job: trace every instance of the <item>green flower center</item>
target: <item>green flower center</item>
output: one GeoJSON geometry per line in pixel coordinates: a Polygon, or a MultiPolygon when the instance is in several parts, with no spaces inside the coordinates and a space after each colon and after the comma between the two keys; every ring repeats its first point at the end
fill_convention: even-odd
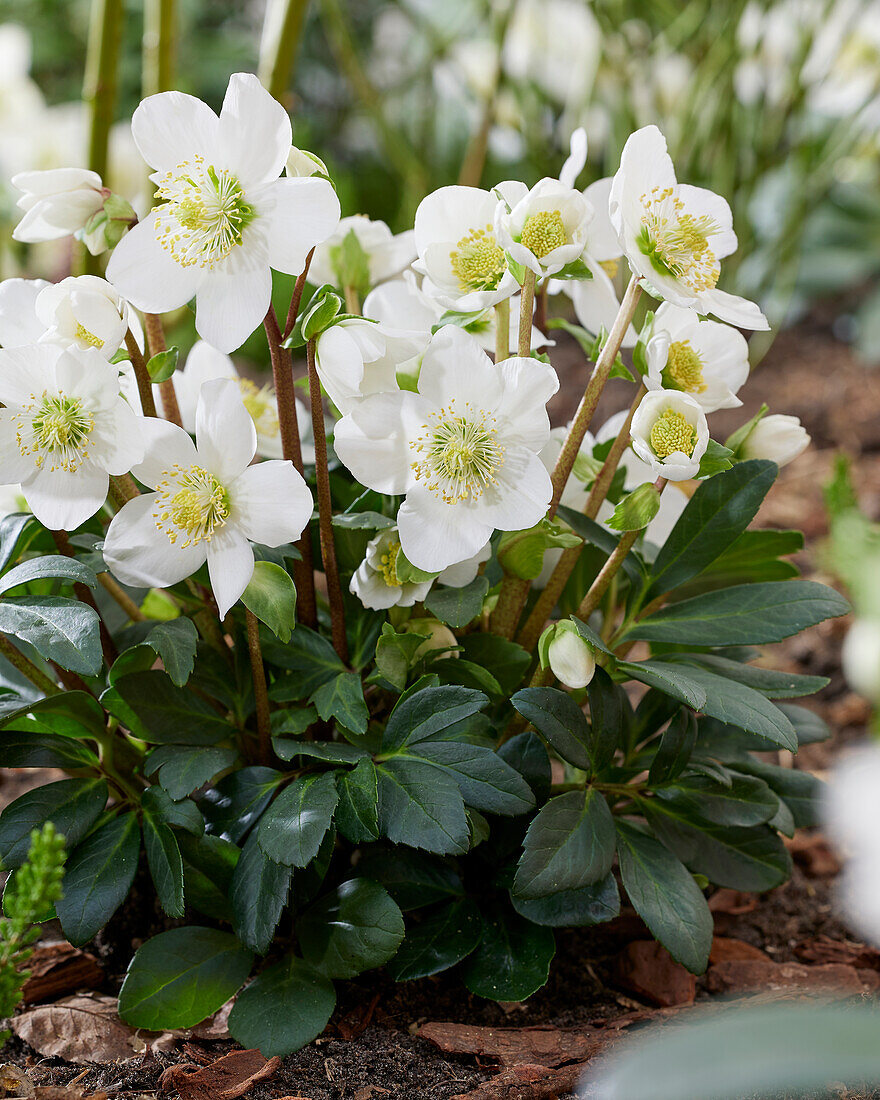
{"type": "Polygon", "coordinates": [[[697,434],[695,429],[683,414],[672,409],[666,409],[655,422],[650,433],[650,445],[658,458],[663,459],[676,452],[681,452],[690,457],[696,445],[697,434]]]}
{"type": "Polygon", "coordinates": [[[78,321],[75,328],[75,335],[78,340],[87,345],[99,349],[104,347],[105,342],[87,329],[78,321]]]}
{"type": "Polygon", "coordinates": [[[94,420],[93,413],[84,408],[82,399],[69,397],[62,393],[50,395],[44,390],[38,405],[36,399],[13,418],[17,425],[16,436],[22,456],[33,456],[36,466],[42,470],[48,456],[50,470],[62,469],[68,472],[75,472],[87,457],[94,420]]]}
{"type": "Polygon", "coordinates": [[[254,421],[259,433],[268,437],[273,437],[279,435],[279,422],[274,393],[270,386],[259,387],[249,379],[238,379],[239,387],[243,402],[249,414],[254,421]]]}
{"type": "Polygon", "coordinates": [[[163,473],[163,479],[157,487],[157,498],[153,513],[157,528],[165,533],[172,544],[176,544],[181,535],[185,537],[180,546],[184,549],[203,540],[209,543],[215,531],[225,526],[231,507],[228,493],[216,477],[195,463],[185,470],[176,465],[163,473]]]}
{"type": "Polygon", "coordinates": [[[456,415],[454,398],[449,407],[431,415],[429,423],[424,425],[425,434],[409,444],[422,457],[411,465],[415,476],[448,505],[465,500],[477,501],[487,486],[497,483],[497,474],[504,462],[504,448],[498,439],[494,419],[486,412],[474,409],[467,402],[464,415],[456,415]]]}
{"type": "Polygon", "coordinates": [[[401,587],[402,583],[398,577],[396,567],[399,553],[401,546],[400,541],[396,539],[392,539],[388,544],[386,550],[380,556],[380,570],[386,585],[390,587],[401,587]]]}
{"type": "Polygon", "coordinates": [[[702,368],[702,361],[698,353],[694,350],[689,341],[685,340],[670,343],[667,362],[661,373],[664,387],[691,393],[703,393],[706,389],[702,368]]]}
{"type": "Polygon", "coordinates": [[[195,156],[192,162],[185,162],[167,173],[157,187],[157,197],[165,201],[155,209],[157,240],[181,266],[195,265],[212,267],[227,256],[233,248],[241,243],[244,230],[255,216],[255,210],[245,199],[244,191],[238,180],[225,169],[217,170],[211,165],[205,165],[203,156],[195,156]]]}
{"type": "Polygon", "coordinates": [[[459,241],[456,249],[450,252],[450,264],[462,291],[495,290],[506,270],[506,262],[504,252],[498,244],[491,225],[487,225],[484,229],[475,229],[459,241]]]}
{"type": "Polygon", "coordinates": [[[540,259],[555,249],[565,244],[567,239],[565,227],[559,210],[542,211],[527,217],[524,223],[520,243],[531,251],[535,257],[540,259]]]}
{"type": "Polygon", "coordinates": [[[715,288],[720,274],[720,269],[709,243],[711,237],[720,231],[720,227],[707,214],[696,217],[686,211],[683,201],[675,195],[675,187],[662,189],[656,188],[641,197],[642,215],[642,228],[638,237],[639,248],[650,260],[655,269],[662,274],[678,279],[695,293],[715,288]]]}

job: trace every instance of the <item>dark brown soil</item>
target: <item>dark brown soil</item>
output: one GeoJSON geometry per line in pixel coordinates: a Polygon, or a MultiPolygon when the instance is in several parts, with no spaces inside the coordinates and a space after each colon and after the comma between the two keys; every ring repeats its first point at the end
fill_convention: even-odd
{"type": "MultiPolygon", "coordinates": [[[[472,1057],[445,1056],[412,1033],[425,1021],[443,1021],[512,1027],[538,1023],[567,1026],[621,1015],[643,1006],[614,987],[611,961],[627,940],[645,935],[633,913],[598,929],[561,932],[549,984],[523,1004],[502,1006],[470,996],[453,974],[396,986],[380,973],[339,985],[339,1007],[325,1035],[295,1055],[285,1058],[278,1075],[247,1093],[254,1100],[384,1100],[441,1100],[470,1090],[491,1075],[491,1067],[480,1067],[472,1057]],[[363,1012],[377,998],[368,1027],[349,1041],[341,1037],[339,1022],[363,1012]]],[[[821,493],[838,449],[847,450],[855,464],[863,509],[880,519],[880,377],[859,365],[848,348],[835,340],[823,316],[781,335],[746,387],[744,408],[713,416],[713,436],[722,439],[766,402],[772,411],[797,414],[813,436],[814,447],[784,470],[758,517],[766,525],[804,529],[808,546],[799,563],[807,576],[822,576],[816,565],[818,546],[827,530],[821,493]]],[[[822,934],[838,941],[852,938],[835,913],[833,879],[806,875],[797,865],[791,882],[760,898],[752,912],[720,919],[718,932],[758,946],[778,962],[795,961],[795,945],[822,934]]],[[[829,687],[811,701],[836,731],[830,744],[810,746],[790,764],[823,774],[844,746],[864,736],[868,712],[863,702],[846,688],[837,654],[847,624],[837,619],[775,648],[773,665],[832,677],[829,687]]],[[[151,1055],[128,1064],[96,1067],[78,1082],[81,1086],[129,1097],[155,1092],[162,1069],[187,1055],[151,1055]]],[[[105,963],[117,981],[134,942],[152,933],[157,913],[140,907],[135,918],[122,917],[101,945],[105,963]]],[[[563,423],[571,416],[587,373],[574,347],[562,342],[554,355],[564,384],[551,409],[555,423],[563,423]]],[[[82,1067],[45,1062],[15,1039],[6,1047],[5,1058],[29,1066],[35,1083],[63,1084],[82,1074],[82,1067]]],[[[615,381],[603,397],[598,422],[630,401],[630,387],[615,381]]],[[[20,794],[20,772],[2,777],[0,802],[20,794]]],[[[200,1044],[217,1057],[231,1046],[227,1043],[200,1044]]],[[[698,999],[708,998],[704,983],[698,983],[698,999]]]]}

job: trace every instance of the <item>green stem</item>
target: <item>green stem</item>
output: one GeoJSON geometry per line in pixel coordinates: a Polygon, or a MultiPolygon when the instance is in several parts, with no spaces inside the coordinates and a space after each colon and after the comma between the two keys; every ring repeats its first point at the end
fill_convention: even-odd
{"type": "Polygon", "coordinates": [[[346,312],[357,315],[361,313],[361,305],[359,295],[357,289],[353,286],[346,286],[344,289],[346,312]]]}
{"type": "Polygon", "coordinates": [[[114,115],[117,87],[117,68],[123,13],[123,0],[92,0],[89,32],[83,89],[83,99],[87,107],[89,119],[87,165],[104,179],[107,173],[109,137],[114,115]]]}
{"type": "Polygon", "coordinates": [[[173,85],[174,57],[176,22],[176,0],[144,0],[144,30],[142,44],[142,93],[144,97],[172,89],[173,85]]]}
{"type": "Polygon", "coordinates": [[[630,280],[611,331],[600,353],[591,377],[558,458],[552,475],[553,487],[553,496],[548,514],[550,519],[554,516],[585,435],[624,338],[634,315],[641,293],[641,288],[634,274],[630,280]]]}
{"type": "Polygon", "coordinates": [[[246,608],[246,618],[247,638],[255,700],[260,762],[264,765],[269,765],[272,756],[270,715],[265,672],[259,635],[259,624],[257,618],[250,610],[246,608]]]}
{"type": "Polygon", "coordinates": [[[536,275],[531,269],[526,269],[520,300],[518,340],[518,356],[523,357],[529,357],[531,348],[531,334],[536,282],[536,275]]]}
{"type": "Polygon", "coordinates": [[[495,358],[496,364],[509,357],[510,319],[510,299],[505,299],[495,305],[495,358]]]}
{"type": "Polygon", "coordinates": [[[13,645],[5,635],[0,634],[0,654],[32,683],[36,687],[46,695],[53,695],[60,694],[61,689],[31,661],[13,645]]]}
{"type": "MultiPolygon", "coordinates": [[[[281,345],[281,334],[274,311],[270,306],[264,322],[272,367],[283,458],[292,462],[299,473],[303,474],[303,464],[293,380],[293,372],[290,352],[281,345]]],[[[314,582],[312,548],[310,531],[311,523],[307,525],[297,545],[301,559],[294,563],[294,577],[298,596],[297,616],[306,626],[314,627],[317,623],[317,607],[314,582]]]]}
{"type": "MultiPolygon", "coordinates": [[[[584,622],[596,608],[604,595],[612,579],[617,573],[630,550],[641,532],[637,530],[624,532],[615,549],[609,557],[581,602],[576,616],[584,622]]],[[[661,476],[654,483],[656,490],[661,494],[668,480],[661,476]]]]}
{"type": "Polygon", "coordinates": [[[332,519],[332,507],[321,389],[315,362],[315,340],[311,339],[307,346],[307,356],[316,463],[316,479],[318,503],[320,542],[331,615],[331,628],[334,647],[341,660],[347,664],[349,655],[346,635],[344,605],[336,556],[332,519]]]}
{"type": "Polygon", "coordinates": [[[258,75],[261,82],[275,99],[283,102],[291,81],[297,49],[301,38],[308,0],[268,0],[265,17],[258,66],[258,75]]]}

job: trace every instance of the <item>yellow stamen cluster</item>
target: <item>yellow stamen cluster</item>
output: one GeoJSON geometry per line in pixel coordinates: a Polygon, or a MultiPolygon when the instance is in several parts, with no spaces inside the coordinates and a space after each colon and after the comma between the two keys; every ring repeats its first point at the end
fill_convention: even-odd
{"type": "Polygon", "coordinates": [[[179,537],[186,536],[180,546],[184,549],[203,540],[210,543],[213,533],[224,526],[230,513],[230,501],[228,493],[216,477],[197,464],[185,469],[177,465],[163,472],[162,480],[157,487],[157,495],[153,516],[157,528],[165,533],[171,543],[176,545],[179,537]]]}
{"type": "Polygon", "coordinates": [[[195,265],[211,267],[226,257],[235,246],[241,243],[243,231],[255,215],[254,208],[245,201],[244,191],[238,180],[225,169],[216,170],[213,165],[206,165],[203,157],[197,155],[167,173],[158,184],[157,195],[164,203],[157,207],[156,231],[158,243],[183,267],[195,265]]]}
{"type": "Polygon", "coordinates": [[[506,262],[503,250],[498,244],[491,225],[484,228],[474,229],[457,243],[456,249],[450,252],[450,264],[462,291],[493,290],[497,287],[506,269],[506,262]]]}
{"type": "Polygon", "coordinates": [[[678,278],[695,293],[715,288],[720,274],[720,267],[709,244],[710,238],[721,230],[709,215],[695,216],[687,212],[683,201],[677,196],[675,187],[655,188],[649,193],[641,196],[642,216],[642,230],[639,240],[640,247],[660,272],[678,278]]]}
{"type": "Polygon", "coordinates": [[[60,469],[70,473],[75,472],[87,458],[89,446],[95,446],[90,436],[94,426],[94,415],[84,407],[82,398],[69,397],[62,392],[50,394],[44,390],[39,400],[32,393],[30,403],[12,418],[17,425],[16,438],[22,456],[32,456],[37,467],[42,470],[48,458],[50,472],[60,469]]]}
{"type": "Polygon", "coordinates": [[[104,347],[105,341],[89,331],[79,321],[75,328],[75,335],[78,340],[87,345],[100,349],[104,347]]]}
{"type": "Polygon", "coordinates": [[[279,432],[279,422],[274,392],[270,386],[259,387],[253,382],[248,379],[240,378],[238,383],[243,402],[248,412],[253,420],[260,434],[269,437],[277,436],[279,432]]]}
{"type": "Polygon", "coordinates": [[[667,362],[662,372],[664,388],[676,389],[690,393],[703,393],[706,389],[702,368],[702,360],[688,340],[671,342],[668,352],[667,362]]]}
{"type": "Polygon", "coordinates": [[[525,247],[531,251],[536,258],[542,258],[558,247],[566,244],[567,236],[560,210],[541,211],[527,217],[524,222],[520,242],[525,247]]]}
{"type": "Polygon", "coordinates": [[[402,583],[398,577],[396,568],[398,556],[401,547],[400,540],[392,539],[388,544],[385,552],[380,555],[380,570],[386,585],[390,587],[401,587],[402,583]]]}
{"type": "Polygon", "coordinates": [[[423,456],[411,465],[417,479],[426,483],[426,487],[448,504],[453,505],[466,500],[477,501],[488,485],[497,484],[497,473],[503,465],[505,448],[498,440],[494,417],[466,403],[463,414],[457,413],[454,398],[450,405],[431,415],[430,422],[423,425],[424,434],[409,445],[423,456]]]}
{"type": "Polygon", "coordinates": [[[682,413],[672,409],[666,409],[655,422],[650,433],[650,445],[658,458],[663,459],[676,452],[681,452],[690,457],[698,440],[696,430],[682,413]]]}

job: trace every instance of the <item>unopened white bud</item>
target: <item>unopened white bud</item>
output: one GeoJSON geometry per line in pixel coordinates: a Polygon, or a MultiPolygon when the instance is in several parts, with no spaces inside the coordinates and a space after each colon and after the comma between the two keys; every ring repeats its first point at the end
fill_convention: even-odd
{"type": "Polygon", "coordinates": [[[426,617],[422,618],[412,618],[406,621],[399,629],[404,633],[414,633],[420,635],[426,635],[426,640],[416,651],[413,659],[417,660],[436,650],[447,650],[444,656],[451,657],[459,656],[453,647],[457,646],[457,640],[451,630],[437,619],[426,617]]]}
{"type": "Polygon", "coordinates": [[[804,451],[810,443],[810,436],[802,426],[798,418],[790,415],[772,414],[764,417],[758,422],[743,442],[740,449],[740,457],[744,459],[766,459],[774,462],[781,467],[790,462],[804,451]]]}
{"type": "Polygon", "coordinates": [[[31,243],[60,239],[82,229],[90,219],[104,204],[105,194],[100,176],[90,170],[71,168],[60,168],[41,171],[22,172],[13,177],[11,184],[23,193],[16,205],[25,212],[12,234],[15,240],[31,243]]]}
{"type": "Polygon", "coordinates": [[[547,662],[551,670],[558,680],[568,688],[577,689],[586,687],[592,679],[595,671],[596,663],[592,647],[572,629],[567,629],[559,623],[547,647],[547,662]]]}

